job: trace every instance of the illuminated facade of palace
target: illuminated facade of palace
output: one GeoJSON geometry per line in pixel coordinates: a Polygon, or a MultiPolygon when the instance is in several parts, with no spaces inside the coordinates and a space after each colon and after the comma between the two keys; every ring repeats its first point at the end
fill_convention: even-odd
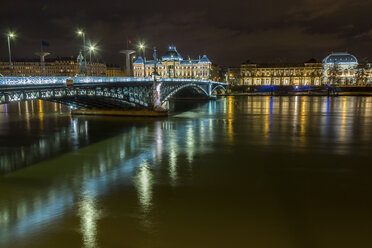
{"type": "MultiPolygon", "coordinates": [[[[177,50],[175,46],[169,46],[168,50],[164,56],[157,63],[157,71],[161,78],[184,78],[207,79],[212,79],[212,63],[205,54],[201,58],[194,60],[189,59],[185,60],[183,58],[177,50]]],[[[133,67],[134,77],[151,77],[154,71],[154,60],[145,60],[141,57],[138,57],[136,61],[133,63],[133,67]]]]}
{"type": "Polygon", "coordinates": [[[320,85],[322,76],[322,65],[319,63],[306,63],[302,64],[290,64],[292,65],[284,64],[243,64],[241,67],[241,83],[244,85],[320,85]]]}
{"type": "Polygon", "coordinates": [[[301,86],[312,85],[316,86],[327,85],[364,85],[371,81],[372,73],[370,64],[366,64],[363,68],[358,67],[358,61],[355,56],[348,53],[332,53],[325,58],[322,63],[311,60],[305,63],[297,64],[262,64],[246,63],[241,65],[240,70],[240,85],[290,85],[301,86]]]}
{"type": "MultiPolygon", "coordinates": [[[[76,58],[70,57],[62,58],[50,59],[46,60],[43,64],[39,60],[35,59],[26,59],[17,61],[13,61],[13,67],[12,74],[10,69],[9,62],[0,61],[0,71],[1,75],[6,76],[66,76],[75,76],[79,74],[80,70],[79,62],[76,58]]],[[[106,76],[106,65],[102,63],[98,63],[94,62],[90,63],[87,62],[87,74],[94,76],[106,76]]]]}

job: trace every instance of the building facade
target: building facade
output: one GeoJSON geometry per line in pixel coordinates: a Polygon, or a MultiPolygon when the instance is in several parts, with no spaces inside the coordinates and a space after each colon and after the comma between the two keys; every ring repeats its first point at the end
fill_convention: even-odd
{"type": "Polygon", "coordinates": [[[321,63],[312,63],[294,64],[243,64],[241,67],[241,84],[244,85],[301,85],[320,85],[322,78],[322,67],[321,63]]]}
{"type": "Polygon", "coordinates": [[[323,84],[332,85],[356,85],[357,83],[356,73],[358,66],[358,61],[356,57],[350,54],[346,53],[333,53],[324,58],[322,62],[323,84]]]}
{"type": "Polygon", "coordinates": [[[122,70],[120,66],[112,65],[107,65],[106,70],[106,77],[123,77],[125,76],[125,72],[126,71],[122,70]]]}
{"type": "MultiPolygon", "coordinates": [[[[72,77],[78,75],[80,71],[80,67],[79,63],[77,59],[72,57],[68,57],[66,58],[61,58],[49,59],[42,63],[38,60],[34,59],[16,60],[12,62],[12,67],[10,67],[9,62],[0,61],[0,71],[1,75],[6,76],[70,76],[72,77]]],[[[87,75],[92,76],[106,76],[106,64],[100,63],[92,62],[94,63],[87,63],[87,75]]]]}
{"type": "Polygon", "coordinates": [[[325,58],[322,62],[316,62],[315,60],[311,60],[305,63],[295,64],[263,64],[245,63],[240,66],[240,85],[283,85],[302,86],[311,85],[315,86],[328,85],[358,85],[371,83],[372,72],[370,64],[366,63],[363,65],[359,64],[355,56],[348,53],[332,53],[325,58]]]}
{"type": "MultiPolygon", "coordinates": [[[[177,50],[175,46],[169,46],[166,53],[161,59],[157,61],[157,73],[163,78],[183,78],[206,79],[212,79],[212,63],[205,54],[201,58],[194,60],[189,59],[185,60],[183,58],[177,50]]],[[[141,58],[143,57],[138,57],[136,61],[133,64],[134,77],[151,77],[154,71],[154,60],[148,60],[141,58]]]]}

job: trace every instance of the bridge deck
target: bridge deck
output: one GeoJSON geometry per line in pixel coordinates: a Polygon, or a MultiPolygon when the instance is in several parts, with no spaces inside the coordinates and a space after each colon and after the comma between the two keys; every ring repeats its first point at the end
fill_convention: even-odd
{"type": "MultiPolygon", "coordinates": [[[[65,85],[68,80],[72,80],[74,84],[95,84],[118,83],[144,83],[142,82],[151,83],[155,82],[153,78],[146,78],[124,77],[62,77],[56,76],[54,77],[0,77],[0,86],[23,86],[30,85],[28,86],[45,85],[65,85]]],[[[227,85],[224,83],[207,80],[192,79],[176,78],[160,78],[161,82],[173,82],[177,83],[182,82],[211,83],[216,84],[227,85]]]]}

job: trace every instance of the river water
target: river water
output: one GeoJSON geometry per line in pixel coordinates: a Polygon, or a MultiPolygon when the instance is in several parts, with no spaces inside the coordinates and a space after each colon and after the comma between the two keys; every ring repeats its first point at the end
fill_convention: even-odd
{"type": "Polygon", "coordinates": [[[171,103],[171,116],[163,119],[116,117],[73,117],[66,106],[38,101],[0,106],[0,247],[88,247],[148,247],[152,248],[195,247],[318,247],[372,247],[372,97],[287,97],[246,96],[219,98],[215,101],[203,102],[178,101],[171,103]]]}

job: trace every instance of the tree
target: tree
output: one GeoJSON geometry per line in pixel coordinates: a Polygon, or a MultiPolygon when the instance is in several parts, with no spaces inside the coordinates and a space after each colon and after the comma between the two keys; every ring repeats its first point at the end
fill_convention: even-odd
{"type": "Polygon", "coordinates": [[[326,73],[327,73],[327,76],[329,84],[332,85],[340,84],[340,76],[342,73],[342,71],[340,65],[333,63],[328,69],[326,73]]]}
{"type": "Polygon", "coordinates": [[[364,85],[367,83],[367,71],[371,68],[369,68],[370,66],[366,60],[362,60],[364,61],[360,61],[358,65],[355,70],[355,79],[357,84],[359,85],[359,84],[363,86],[364,85]]]}

